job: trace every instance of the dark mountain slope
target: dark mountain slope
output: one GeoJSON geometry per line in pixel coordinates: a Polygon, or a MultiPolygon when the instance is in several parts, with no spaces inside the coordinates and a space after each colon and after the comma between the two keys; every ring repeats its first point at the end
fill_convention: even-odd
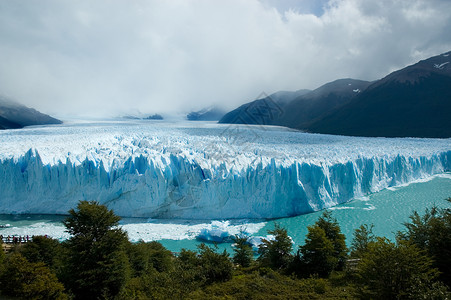
{"type": "Polygon", "coordinates": [[[294,92],[286,91],[280,91],[265,97],[253,101],[242,105],[236,109],[233,110],[224,115],[219,121],[219,123],[246,124],[252,124],[269,125],[276,124],[273,122],[283,114],[285,106],[298,97],[306,94],[311,91],[303,89],[294,92]]]}
{"type": "Polygon", "coordinates": [[[52,124],[61,124],[61,121],[49,116],[50,115],[43,114],[36,110],[19,104],[11,101],[0,96],[0,129],[10,129],[21,128],[25,126],[37,125],[52,124]]]}
{"type": "Polygon", "coordinates": [[[343,105],[358,95],[362,91],[367,88],[370,82],[352,79],[340,79],[326,84],[305,95],[299,97],[292,101],[284,107],[284,112],[275,122],[275,124],[300,129],[304,129],[311,123],[322,116],[334,110],[343,105]]]}
{"type": "Polygon", "coordinates": [[[212,107],[206,108],[199,111],[189,113],[186,118],[191,121],[216,121],[220,120],[225,114],[227,112],[217,107],[212,107]]]}
{"type": "Polygon", "coordinates": [[[390,74],[384,78],[374,83],[344,106],[308,126],[307,130],[311,132],[358,136],[410,137],[451,137],[451,51],[428,59],[390,74]]]}
{"type": "Polygon", "coordinates": [[[9,120],[0,116],[0,130],[9,129],[14,129],[21,128],[22,126],[16,123],[12,122],[9,120]]]}
{"type": "Polygon", "coordinates": [[[263,99],[258,100],[245,104],[225,115],[220,121],[220,123],[237,123],[287,126],[292,128],[303,129],[319,118],[334,110],[348,102],[362,91],[367,88],[370,82],[351,79],[341,79],[328,83],[312,91],[302,90],[302,93],[297,92],[297,95],[284,92],[280,92],[263,99]],[[288,95],[292,97],[287,101],[287,97],[282,97],[283,102],[278,99],[282,95],[288,95]]]}

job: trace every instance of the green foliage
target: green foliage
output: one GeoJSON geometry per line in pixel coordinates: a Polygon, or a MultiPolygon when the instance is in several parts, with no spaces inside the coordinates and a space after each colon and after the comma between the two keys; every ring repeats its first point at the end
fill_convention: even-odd
{"type": "Polygon", "coordinates": [[[369,243],[373,242],[377,239],[376,238],[373,233],[372,229],[374,228],[373,224],[369,225],[366,224],[362,225],[357,229],[355,229],[354,236],[351,246],[351,257],[355,258],[359,258],[367,251],[368,245],[369,243]]]}
{"type": "Polygon", "coordinates": [[[58,280],[55,274],[51,272],[49,268],[45,266],[42,262],[36,263],[28,262],[21,254],[13,253],[6,259],[4,268],[0,276],[0,287],[2,294],[27,299],[67,299],[67,296],[64,292],[64,287],[58,280]]]}
{"type": "Polygon", "coordinates": [[[292,242],[290,238],[287,233],[286,229],[281,227],[276,223],[274,230],[267,231],[269,234],[274,235],[274,240],[269,240],[263,239],[258,251],[260,255],[258,259],[261,266],[265,267],[269,267],[273,269],[284,269],[288,267],[291,262],[293,258],[292,251],[292,242]]]}
{"type": "Polygon", "coordinates": [[[32,242],[27,243],[20,249],[20,253],[30,262],[42,262],[47,266],[52,269],[56,266],[57,260],[60,256],[61,252],[60,245],[59,241],[54,239],[43,236],[34,236],[32,242]]]}
{"type": "Polygon", "coordinates": [[[132,299],[184,299],[189,292],[196,289],[197,287],[185,285],[181,285],[179,278],[177,278],[178,273],[175,273],[173,270],[168,272],[158,272],[154,270],[149,273],[141,276],[130,279],[127,283],[125,287],[118,296],[117,299],[129,300],[132,299]]]}
{"type": "Polygon", "coordinates": [[[3,265],[5,258],[5,253],[3,249],[2,243],[0,240],[0,245],[2,248],[0,250],[0,273],[1,271],[1,267],[2,269],[3,265]]]}
{"type": "Polygon", "coordinates": [[[359,279],[361,297],[375,299],[408,299],[408,291],[412,291],[418,284],[418,282],[424,282],[426,286],[431,284],[438,276],[438,270],[432,267],[432,259],[426,255],[417,247],[405,241],[401,241],[396,245],[385,238],[377,238],[377,242],[372,242],[368,244],[367,251],[364,253],[358,266],[357,275],[359,279]]]}
{"type": "Polygon", "coordinates": [[[119,218],[110,210],[96,202],[82,201],[64,222],[72,237],[62,244],[55,240],[39,237],[11,254],[0,253],[0,292],[4,295],[29,299],[67,299],[63,287],[54,274],[56,271],[73,299],[299,299],[359,298],[370,299],[450,299],[451,295],[446,285],[436,280],[440,274],[435,266],[442,269],[442,278],[449,278],[449,262],[451,210],[431,208],[423,217],[414,212],[404,232],[399,233],[397,245],[384,238],[375,238],[372,232],[372,226],[363,225],[356,229],[351,248],[352,257],[360,259],[353,273],[340,271],[340,265],[346,258],[345,239],[336,220],[326,211],[315,224],[309,227],[305,242],[293,258],[292,243],[285,229],[277,225],[268,233],[274,235],[274,240],[264,240],[259,250],[258,264],[252,264],[253,254],[244,234],[235,236],[234,256],[231,260],[227,252],[217,253],[217,248],[201,244],[196,252],[183,249],[177,257],[157,242],[130,244],[126,234],[118,226],[119,218]],[[231,261],[244,267],[234,269],[231,261]],[[302,275],[302,280],[290,274],[302,275]]]}
{"type": "Polygon", "coordinates": [[[308,233],[304,245],[300,247],[297,255],[300,262],[295,271],[297,274],[310,275],[314,274],[323,277],[328,277],[333,270],[337,268],[339,258],[335,257],[335,252],[333,244],[327,237],[324,229],[316,225],[308,226],[308,233]]]}
{"type": "Polygon", "coordinates": [[[347,285],[336,287],[326,280],[316,278],[298,279],[283,275],[276,271],[264,267],[265,272],[261,272],[255,271],[248,274],[242,274],[235,276],[229,281],[221,283],[216,283],[188,294],[188,299],[241,299],[245,300],[250,299],[260,300],[275,299],[346,299],[353,299],[352,294],[352,287],[347,285]]]}
{"type": "Polygon", "coordinates": [[[412,300],[422,300],[426,299],[435,300],[447,300],[451,298],[451,293],[446,285],[439,281],[426,281],[419,278],[415,278],[414,282],[410,288],[406,292],[404,298],[412,300]]]}
{"type": "Polygon", "coordinates": [[[429,255],[434,258],[434,266],[438,268],[442,273],[440,277],[446,284],[451,285],[451,210],[447,209],[442,209],[440,210],[435,207],[431,209],[426,209],[425,215],[421,216],[415,211],[410,217],[410,223],[403,224],[406,228],[404,232],[399,233],[399,238],[404,239],[414,244],[421,249],[426,250],[429,255]]]}
{"type": "Polygon", "coordinates": [[[106,206],[102,205],[95,201],[80,201],[76,210],[73,209],[69,210],[70,217],[66,218],[63,222],[68,233],[75,237],[83,237],[84,239],[94,241],[103,236],[112,229],[113,226],[117,226],[120,219],[120,217],[114,214],[113,210],[108,210],[106,206]]]}
{"type": "Polygon", "coordinates": [[[306,277],[312,275],[316,275],[324,278],[329,276],[333,270],[342,270],[346,261],[347,255],[347,250],[345,242],[345,237],[342,233],[337,220],[333,217],[329,211],[325,211],[321,217],[316,221],[314,225],[308,227],[308,233],[304,245],[300,247],[295,257],[291,266],[290,271],[298,275],[306,277]]]}
{"type": "Polygon", "coordinates": [[[69,211],[70,215],[64,222],[68,232],[73,235],[64,245],[67,251],[67,253],[64,269],[61,276],[67,288],[74,294],[76,299],[87,299],[112,298],[119,293],[126,283],[129,273],[129,264],[125,249],[126,245],[129,243],[126,233],[121,229],[116,227],[120,218],[104,206],[96,202],[81,201],[77,207],[77,210],[72,209],[69,211]]]}
{"type": "Polygon", "coordinates": [[[173,268],[173,257],[171,252],[165,248],[164,248],[162,244],[158,242],[154,242],[146,243],[141,241],[135,244],[129,244],[127,247],[127,252],[134,277],[138,277],[143,275],[151,271],[151,269],[155,269],[159,272],[166,272],[173,268]]]}
{"type": "Polygon", "coordinates": [[[344,268],[347,257],[347,252],[348,250],[346,246],[345,237],[342,233],[339,225],[336,219],[332,217],[332,213],[326,210],[323,214],[317,221],[315,225],[324,230],[326,236],[332,243],[334,250],[334,257],[338,259],[338,263],[335,269],[340,270],[344,268]]]}
{"type": "Polygon", "coordinates": [[[251,264],[253,260],[253,252],[252,247],[248,244],[249,237],[241,233],[240,234],[235,236],[233,240],[235,244],[233,250],[234,251],[233,262],[243,267],[249,267],[251,264]]]}
{"type": "Polygon", "coordinates": [[[233,267],[228,254],[225,250],[220,254],[216,252],[213,248],[209,247],[202,243],[199,247],[199,263],[202,268],[202,272],[207,284],[210,284],[214,282],[220,282],[230,280],[232,276],[232,271],[233,267]]]}
{"type": "Polygon", "coordinates": [[[199,253],[189,250],[182,249],[180,255],[174,259],[173,267],[167,270],[160,272],[151,267],[147,273],[129,280],[125,288],[121,293],[119,299],[183,299],[187,298],[188,293],[216,282],[223,282],[232,278],[232,264],[226,252],[219,254],[214,249],[203,244],[199,245],[199,253]]]}

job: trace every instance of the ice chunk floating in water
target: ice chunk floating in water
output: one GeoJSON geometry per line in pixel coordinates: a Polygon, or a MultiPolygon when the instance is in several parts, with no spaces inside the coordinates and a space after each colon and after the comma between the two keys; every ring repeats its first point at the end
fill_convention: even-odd
{"type": "Polygon", "coordinates": [[[183,124],[123,122],[93,124],[75,124],[0,131],[0,213],[34,213],[61,214],[76,206],[79,200],[95,200],[107,205],[120,215],[127,217],[175,218],[184,219],[273,218],[297,215],[331,207],[356,197],[451,170],[451,139],[409,139],[361,138],[301,133],[277,127],[219,125],[210,123],[183,124]]]}

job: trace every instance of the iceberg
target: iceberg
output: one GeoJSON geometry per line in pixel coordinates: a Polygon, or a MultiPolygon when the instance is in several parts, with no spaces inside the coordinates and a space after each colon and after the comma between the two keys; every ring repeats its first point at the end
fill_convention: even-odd
{"type": "MultiPolygon", "coordinates": [[[[250,236],[248,240],[248,244],[252,247],[252,250],[256,253],[258,252],[260,245],[264,244],[263,243],[263,239],[267,240],[268,241],[273,241],[275,238],[276,237],[272,235],[271,235],[264,236],[250,236]]],[[[291,237],[290,238],[291,240],[291,237]]]]}
{"type": "MultiPolygon", "coordinates": [[[[221,125],[201,122],[195,125],[153,124],[129,121],[93,124],[72,124],[53,127],[42,127],[0,132],[0,214],[65,214],[81,200],[96,200],[112,209],[121,217],[146,217],[160,219],[264,219],[294,216],[332,207],[358,197],[451,170],[451,139],[363,138],[309,134],[271,126],[221,125]]],[[[205,232],[205,236],[222,238],[223,232],[205,232]]]]}
{"type": "Polygon", "coordinates": [[[230,242],[232,239],[233,233],[232,235],[229,231],[230,227],[230,222],[228,221],[224,221],[222,222],[218,221],[214,221],[206,228],[202,228],[196,238],[202,241],[219,243],[226,242],[230,242]]]}

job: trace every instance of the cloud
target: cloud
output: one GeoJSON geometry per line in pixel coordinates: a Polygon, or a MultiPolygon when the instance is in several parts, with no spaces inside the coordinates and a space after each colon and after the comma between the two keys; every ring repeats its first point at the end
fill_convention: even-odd
{"type": "Polygon", "coordinates": [[[90,0],[71,1],[49,0],[14,1],[0,0],[0,93],[12,97],[25,104],[58,115],[80,114],[91,115],[112,115],[139,111],[145,113],[158,113],[178,112],[217,103],[232,107],[253,99],[263,91],[269,93],[279,90],[295,90],[303,88],[315,88],[331,80],[346,77],[375,80],[394,70],[427,57],[451,50],[451,2],[444,0],[403,0],[395,1],[339,0],[323,1],[320,9],[307,0],[281,2],[250,0],[211,1],[203,0],[146,1],[90,0]]]}

